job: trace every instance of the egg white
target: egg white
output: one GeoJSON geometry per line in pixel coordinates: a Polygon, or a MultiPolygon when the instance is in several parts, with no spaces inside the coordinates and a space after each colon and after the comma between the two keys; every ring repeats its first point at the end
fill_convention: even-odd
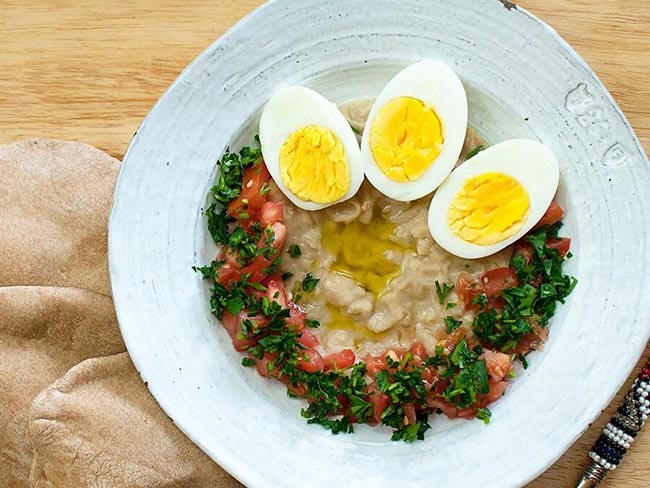
{"type": "Polygon", "coordinates": [[[559,166],[556,156],[548,147],[537,141],[521,139],[513,139],[489,147],[455,169],[439,187],[431,202],[428,217],[429,229],[433,238],[442,248],[459,257],[472,259],[484,257],[496,253],[519,239],[531,229],[541,218],[548,208],[556,192],[559,181],[559,166]],[[518,180],[528,193],[530,204],[528,216],[525,223],[519,231],[508,239],[492,245],[484,246],[465,241],[453,233],[447,221],[448,210],[452,201],[468,179],[488,172],[497,172],[506,174],[518,180]]]}
{"type": "Polygon", "coordinates": [[[318,210],[348,200],[356,194],[363,181],[364,175],[360,151],[356,137],[349,124],[336,105],[315,91],[301,86],[292,86],[281,90],[274,94],[266,104],[260,119],[259,134],[262,152],[267,169],[278,187],[289,200],[297,206],[306,210],[318,210]],[[284,183],[281,177],[279,165],[279,157],[281,149],[288,137],[294,132],[304,127],[312,125],[321,126],[330,130],[338,137],[344,148],[350,173],[350,186],[346,194],[335,202],[324,204],[303,200],[293,193],[284,183]]]}
{"type": "Polygon", "coordinates": [[[366,177],[377,190],[390,198],[401,201],[411,201],[422,197],[434,191],[451,171],[455,165],[461,152],[466,134],[468,117],[468,106],[466,94],[461,81],[455,72],[444,63],[436,61],[423,61],[411,65],[401,71],[388,82],[372,106],[362,137],[361,151],[366,177]],[[387,102],[399,97],[411,97],[421,101],[435,110],[442,124],[444,141],[441,151],[437,158],[418,180],[407,182],[398,182],[386,177],[373,158],[369,143],[371,128],[378,112],[387,102]]]}

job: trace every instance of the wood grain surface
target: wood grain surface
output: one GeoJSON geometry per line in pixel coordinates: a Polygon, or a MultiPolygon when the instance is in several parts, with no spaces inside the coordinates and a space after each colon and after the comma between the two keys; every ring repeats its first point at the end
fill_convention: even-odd
{"type": "MultiPolygon", "coordinates": [[[[233,24],[262,2],[258,0],[222,0],[218,1],[172,0],[42,1],[0,1],[0,144],[37,136],[88,142],[118,158],[122,157],[134,132],[148,111],[167,87],[191,60],[233,24]]],[[[650,146],[650,0],[522,0],[520,4],[549,23],[586,59],[610,90],[630,121],[647,153],[650,146]]],[[[622,391],[614,403],[554,466],[528,486],[532,488],[573,487],[586,461],[587,452],[621,398],[622,391]]],[[[624,462],[602,486],[608,487],[633,488],[650,486],[650,432],[642,432],[624,462]]],[[[650,357],[648,348],[642,359],[650,357]]]]}

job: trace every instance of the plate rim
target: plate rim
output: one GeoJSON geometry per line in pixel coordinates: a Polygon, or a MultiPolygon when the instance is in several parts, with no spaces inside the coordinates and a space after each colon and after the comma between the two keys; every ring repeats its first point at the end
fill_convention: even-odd
{"type": "MultiPolygon", "coordinates": [[[[250,19],[258,15],[262,15],[268,6],[274,4],[289,4],[292,0],[270,0],[251,11],[233,25],[192,60],[181,72],[163,93],[149,111],[137,129],[129,144],[120,167],[114,193],[114,200],[109,219],[108,251],[112,293],[119,325],[130,357],[143,382],[146,376],[141,373],[146,367],[144,358],[130,351],[135,350],[135,345],[130,343],[125,329],[123,316],[119,305],[122,295],[113,277],[119,260],[114,251],[115,247],[114,238],[119,216],[116,210],[119,191],[124,177],[124,170],[133,149],[139,141],[139,134],[154,115],[159,106],[163,105],[171,92],[177,88],[192,69],[199,64],[221,45],[245,28],[250,19]]],[[[495,0],[494,9],[505,8],[525,16],[546,31],[552,41],[558,44],[571,58],[571,62],[577,64],[591,79],[605,97],[607,102],[620,118],[639,152],[648,160],[644,150],[631,125],[608,89],[595,72],[575,49],[550,25],[519,5],[510,8],[504,0],[495,0]]],[[[220,466],[238,480],[248,486],[263,486],[262,480],[254,475],[254,471],[247,469],[247,464],[226,454],[226,449],[217,452],[204,446],[201,440],[183,428],[183,422],[174,420],[174,425],[182,431],[187,437],[220,466]]],[[[618,388],[610,396],[606,403],[591,409],[590,419],[554,457],[544,466],[527,476],[525,482],[532,481],[558,460],[566,451],[589,427],[594,420],[604,411],[630,375],[647,344],[650,333],[650,324],[646,329],[646,338],[635,345],[633,354],[629,354],[627,373],[618,383],[618,388]]],[[[165,407],[152,392],[153,397],[163,411],[167,412],[165,407]]]]}

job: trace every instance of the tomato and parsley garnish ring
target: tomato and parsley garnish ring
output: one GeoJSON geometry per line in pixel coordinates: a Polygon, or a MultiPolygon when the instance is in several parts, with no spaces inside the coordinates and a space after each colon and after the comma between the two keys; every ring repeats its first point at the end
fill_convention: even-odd
{"type": "MultiPolygon", "coordinates": [[[[476,280],[462,273],[455,284],[435,282],[437,301],[448,310],[458,306],[447,299],[453,290],[466,309],[475,311],[470,338],[462,321],[448,315],[444,320],[447,336],[430,355],[420,342],[407,350],[391,349],[380,355],[360,359],[350,348],[323,356],[317,349],[319,342],[311,330],[320,326],[287,294],[280,271],[283,257],[298,258],[302,254],[299,246],[292,244],[285,249],[287,233],[284,223],[284,203],[270,200],[271,182],[259,149],[245,147],[238,153],[227,152],[221,157],[219,178],[211,193],[213,201],[205,211],[207,225],[213,239],[221,248],[216,258],[207,266],[194,268],[212,283],[210,294],[211,311],[219,319],[229,335],[236,350],[243,353],[242,366],[256,368],[260,375],[278,380],[286,385],[288,396],[305,399],[308,405],[300,411],[310,424],[318,424],[336,433],[352,433],[354,424],[385,425],[393,430],[392,439],[409,442],[422,439],[429,428],[428,418],[430,413],[443,413],[449,417],[477,418],[488,424],[491,414],[487,406],[504,394],[513,375],[513,362],[518,359],[527,367],[525,354],[542,343],[547,333],[547,326],[558,302],[564,302],[578,281],[562,272],[563,263],[569,255],[570,239],[558,237],[563,210],[554,202],[538,225],[515,245],[509,267],[487,270],[476,280]]],[[[301,282],[301,290],[310,293],[316,289],[319,279],[308,273],[301,282]]]]}

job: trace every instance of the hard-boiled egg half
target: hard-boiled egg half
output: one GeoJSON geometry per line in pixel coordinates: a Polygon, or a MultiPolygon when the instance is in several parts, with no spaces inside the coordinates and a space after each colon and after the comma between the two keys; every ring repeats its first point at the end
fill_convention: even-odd
{"type": "Polygon", "coordinates": [[[354,133],[343,115],[334,104],[318,93],[305,87],[295,86],[280,90],[267,102],[261,117],[259,129],[260,142],[265,163],[276,184],[289,200],[304,210],[318,210],[349,199],[356,194],[364,178],[359,146],[354,133]]]}
{"type": "Polygon", "coordinates": [[[520,238],[540,220],[549,206],[557,190],[559,179],[559,168],[557,159],[551,150],[537,141],[518,139],[502,142],[479,153],[454,170],[439,187],[431,202],[428,218],[430,232],[435,241],[448,252],[463,258],[480,258],[496,253],[520,238]]]}
{"type": "Polygon", "coordinates": [[[402,201],[411,201],[431,193],[447,176],[453,168],[460,154],[465,137],[468,117],[467,97],[462,83],[454,71],[443,63],[435,61],[422,61],[404,69],[388,82],[374,103],[364,130],[361,145],[365,174],[375,188],[388,197],[402,201]]]}

